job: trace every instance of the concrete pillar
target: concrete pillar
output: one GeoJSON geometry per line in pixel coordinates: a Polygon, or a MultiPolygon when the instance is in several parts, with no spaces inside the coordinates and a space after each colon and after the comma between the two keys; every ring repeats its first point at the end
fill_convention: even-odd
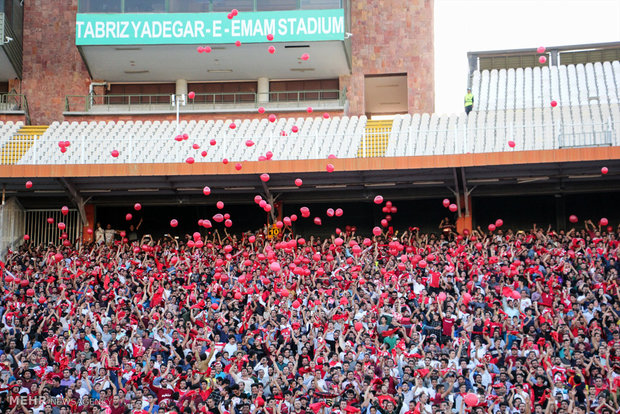
{"type": "Polygon", "coordinates": [[[262,78],[258,78],[257,87],[257,102],[260,103],[265,103],[269,102],[269,79],[265,77],[260,77],[262,78]]]}
{"type": "Polygon", "coordinates": [[[179,95],[187,94],[188,93],[188,89],[187,82],[185,79],[180,79],[176,81],[176,94],[179,95]]]}

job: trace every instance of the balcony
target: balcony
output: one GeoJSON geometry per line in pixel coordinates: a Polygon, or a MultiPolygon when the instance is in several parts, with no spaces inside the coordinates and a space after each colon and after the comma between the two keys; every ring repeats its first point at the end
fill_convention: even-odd
{"type": "MultiPolygon", "coordinates": [[[[250,92],[220,93],[196,93],[194,99],[187,99],[186,104],[179,107],[180,113],[234,113],[255,112],[259,106],[267,107],[271,111],[285,112],[290,111],[302,111],[309,107],[322,110],[344,110],[346,99],[346,90],[304,90],[300,91],[274,91],[263,94],[250,92]]],[[[127,94],[123,95],[70,95],[65,98],[65,115],[139,114],[176,113],[176,108],[172,100],[172,95],[164,94],[127,94]]]]}
{"type": "Polygon", "coordinates": [[[343,0],[237,0],[233,1],[227,0],[79,0],[79,13],[196,13],[229,12],[233,9],[243,12],[270,11],[300,10],[335,9],[343,8],[343,0]]]}

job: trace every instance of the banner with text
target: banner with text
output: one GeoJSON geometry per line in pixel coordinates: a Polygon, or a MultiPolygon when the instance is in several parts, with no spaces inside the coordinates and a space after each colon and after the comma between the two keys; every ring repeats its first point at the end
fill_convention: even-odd
{"type": "Polygon", "coordinates": [[[266,37],[269,33],[274,35],[274,42],[344,40],[344,9],[330,9],[328,10],[304,10],[261,12],[241,12],[232,19],[228,19],[226,13],[206,13],[202,14],[182,13],[128,14],[77,14],[76,27],[76,46],[105,45],[155,45],[178,44],[217,44],[234,43],[238,40],[247,43],[269,42],[266,37]]]}

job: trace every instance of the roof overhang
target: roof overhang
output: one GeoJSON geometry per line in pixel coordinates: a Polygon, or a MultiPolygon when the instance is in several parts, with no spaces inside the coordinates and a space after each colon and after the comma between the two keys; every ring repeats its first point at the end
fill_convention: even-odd
{"type": "Polygon", "coordinates": [[[393,199],[408,199],[442,197],[450,193],[449,187],[455,187],[454,172],[462,169],[470,189],[476,185],[475,196],[491,196],[606,192],[612,188],[620,188],[620,174],[612,173],[620,170],[620,147],[601,149],[581,149],[523,152],[522,156],[515,153],[470,154],[458,156],[375,158],[367,159],[338,159],[330,160],[337,169],[331,174],[325,172],[325,160],[245,162],[241,172],[235,172],[233,167],[219,163],[207,164],[159,164],[78,166],[74,165],[54,166],[0,166],[0,180],[9,196],[18,196],[27,207],[57,204],[59,198],[66,196],[65,188],[57,177],[67,177],[82,197],[94,204],[122,204],[137,197],[146,202],[161,204],[200,204],[212,202],[201,193],[206,184],[212,189],[212,194],[239,203],[251,203],[254,194],[262,192],[262,183],[258,176],[265,171],[270,173],[269,188],[289,201],[319,200],[365,200],[378,192],[393,199]],[[29,191],[23,187],[27,178],[36,184],[29,191]],[[601,165],[606,165],[611,172],[604,177],[600,174],[601,165]],[[293,181],[298,177],[303,178],[303,187],[297,188],[293,181]]]}

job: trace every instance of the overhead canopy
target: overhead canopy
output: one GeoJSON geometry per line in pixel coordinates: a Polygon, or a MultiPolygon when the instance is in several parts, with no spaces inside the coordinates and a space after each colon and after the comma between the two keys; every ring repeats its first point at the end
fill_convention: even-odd
{"type": "Polygon", "coordinates": [[[250,80],[262,77],[282,79],[334,78],[350,72],[350,63],[345,48],[345,20],[344,9],[321,9],[313,10],[258,11],[242,12],[233,18],[228,18],[226,13],[103,13],[78,14],[76,24],[76,42],[93,78],[110,82],[169,82],[178,79],[194,81],[250,80]],[[208,47],[209,52],[199,53],[198,47],[208,47]],[[307,61],[300,58],[305,52],[311,57],[307,61]],[[270,54],[269,47],[275,47],[275,52],[270,54]]]}

